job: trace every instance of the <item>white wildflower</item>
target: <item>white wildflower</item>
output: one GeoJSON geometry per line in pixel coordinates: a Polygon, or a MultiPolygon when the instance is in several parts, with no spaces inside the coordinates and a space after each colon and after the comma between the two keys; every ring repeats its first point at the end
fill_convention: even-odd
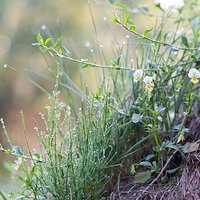
{"type": "Polygon", "coordinates": [[[199,82],[199,80],[198,80],[200,77],[200,71],[196,70],[198,69],[192,68],[190,69],[188,75],[190,79],[191,77],[191,82],[195,84],[199,82]]]}
{"type": "Polygon", "coordinates": [[[139,69],[138,69],[134,72],[133,76],[134,78],[134,82],[137,82],[142,78],[143,74],[143,70],[139,69]]]}
{"type": "Polygon", "coordinates": [[[143,81],[146,85],[145,87],[150,93],[153,89],[154,84],[153,81],[153,77],[149,76],[146,76],[143,81]]]}

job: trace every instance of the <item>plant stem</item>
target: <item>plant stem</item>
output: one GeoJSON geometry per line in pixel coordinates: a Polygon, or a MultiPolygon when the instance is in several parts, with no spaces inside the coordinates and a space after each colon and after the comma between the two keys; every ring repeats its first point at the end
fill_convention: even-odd
{"type": "Polygon", "coordinates": [[[145,39],[156,44],[160,44],[160,45],[172,47],[177,49],[180,50],[195,51],[199,49],[197,48],[190,48],[180,47],[176,47],[171,44],[167,43],[163,41],[156,40],[146,36],[136,31],[131,29],[124,24],[118,20],[116,20],[116,22],[128,31],[138,36],[143,39],[145,39]]]}

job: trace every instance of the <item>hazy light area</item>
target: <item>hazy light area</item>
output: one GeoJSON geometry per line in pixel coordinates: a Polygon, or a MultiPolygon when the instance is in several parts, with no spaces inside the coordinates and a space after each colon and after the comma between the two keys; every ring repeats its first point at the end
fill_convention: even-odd
{"type": "Polygon", "coordinates": [[[160,3],[160,5],[163,9],[178,8],[182,7],[184,5],[184,1],[182,0],[157,0],[154,2],[159,3],[160,3]]]}

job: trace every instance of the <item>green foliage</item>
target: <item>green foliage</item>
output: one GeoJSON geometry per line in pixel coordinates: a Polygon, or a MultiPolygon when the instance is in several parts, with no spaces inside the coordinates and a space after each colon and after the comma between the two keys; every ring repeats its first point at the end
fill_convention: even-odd
{"type": "Polygon", "coordinates": [[[7,200],[6,196],[0,191],[0,195],[2,198],[2,200],[7,200]]]}
{"type": "Polygon", "coordinates": [[[150,29],[146,29],[143,34],[145,36],[154,29],[152,28],[150,29]]]}
{"type": "MultiPolygon", "coordinates": [[[[128,45],[115,50],[112,60],[101,54],[102,64],[97,64],[96,58],[91,61],[87,59],[76,59],[63,44],[64,37],[58,38],[54,44],[52,37],[45,39],[38,32],[36,44],[44,55],[50,54],[57,67],[52,68],[56,79],[55,90],[49,98],[50,104],[46,107],[45,114],[41,114],[45,127],[45,132],[38,125],[35,129],[40,142],[41,152],[29,152],[30,156],[25,156],[18,146],[13,146],[8,139],[12,150],[0,149],[6,153],[19,157],[17,161],[17,169],[20,163],[23,174],[20,179],[24,184],[24,190],[19,194],[24,197],[51,199],[98,199],[106,189],[108,183],[112,183],[120,172],[127,173],[124,169],[131,168],[131,172],[135,175],[134,182],[139,183],[149,182],[158,176],[175,152],[188,153],[196,151],[199,146],[196,142],[183,144],[188,127],[186,122],[199,101],[199,89],[197,85],[199,77],[199,54],[197,43],[198,18],[194,16],[193,23],[197,25],[191,28],[192,36],[185,33],[178,35],[176,31],[172,34],[165,31],[167,18],[163,17],[160,26],[154,26],[150,29],[146,29],[140,33],[136,28],[136,24],[131,19],[132,15],[126,5],[115,1],[109,1],[114,5],[123,10],[122,17],[115,14],[113,20],[131,34],[135,34],[134,46],[128,45]],[[85,70],[90,67],[102,69],[103,79],[97,91],[87,92],[82,96],[82,91],[78,90],[82,98],[81,107],[78,112],[74,104],[69,107],[59,100],[59,91],[68,96],[73,90],[66,92],[66,88],[70,88],[73,83],[68,84],[67,79],[68,75],[64,64],[66,61],[78,63],[85,70]],[[132,68],[131,58],[135,56],[134,68],[132,68]],[[29,164],[24,160],[32,160],[29,164]],[[65,74],[63,78],[60,74],[65,74]]],[[[164,180],[167,174],[174,174],[180,166],[166,166],[165,173],[160,181],[164,180]]],[[[187,23],[181,17],[174,25],[175,31],[179,28],[181,23],[187,23]]],[[[75,102],[71,96],[71,102],[75,102]]],[[[164,11],[161,7],[156,6],[164,11]]]]}
{"type": "Polygon", "coordinates": [[[181,37],[182,41],[182,44],[187,47],[189,47],[189,43],[188,42],[187,37],[183,36],[181,37]]]}

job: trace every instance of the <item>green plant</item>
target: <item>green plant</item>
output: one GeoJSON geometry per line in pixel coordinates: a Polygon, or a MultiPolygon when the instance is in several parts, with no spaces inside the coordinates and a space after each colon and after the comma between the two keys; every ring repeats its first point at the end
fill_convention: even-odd
{"type": "MultiPolygon", "coordinates": [[[[63,36],[55,40],[38,33],[36,47],[37,45],[43,54],[50,54],[56,64],[52,70],[56,80],[55,90],[52,95],[49,95],[50,105],[46,107],[46,113],[41,115],[45,125],[44,131],[37,125],[35,129],[39,139],[41,151],[33,154],[26,139],[29,156],[25,156],[19,147],[14,147],[15,151],[7,150],[2,147],[2,151],[19,157],[18,162],[23,173],[20,179],[24,184],[24,190],[20,193],[21,197],[37,199],[41,198],[66,199],[96,199],[106,192],[108,187],[112,190],[115,183],[119,184],[120,176],[129,173],[130,169],[135,175],[134,181],[142,183],[151,181],[166,181],[166,174],[173,174],[178,170],[178,166],[170,166],[169,164],[176,152],[185,153],[195,151],[198,147],[198,143],[183,144],[188,129],[186,122],[199,101],[199,88],[197,84],[200,77],[199,66],[199,45],[198,41],[199,35],[199,25],[189,27],[191,34],[184,32],[177,34],[180,26],[200,20],[196,12],[188,19],[179,16],[174,23],[175,30],[173,34],[165,29],[170,14],[164,12],[159,26],[154,26],[145,30],[141,33],[137,29],[137,25],[132,19],[132,14],[127,6],[118,2],[110,1],[116,6],[122,10],[122,15],[115,14],[113,21],[135,36],[133,40],[136,46],[121,46],[115,51],[112,60],[106,58],[102,51],[99,55],[102,61],[101,65],[94,61],[74,58],[65,46],[63,36]],[[75,87],[73,83],[68,84],[68,76],[64,63],[66,61],[74,62],[81,65],[86,70],[90,67],[102,69],[103,79],[96,91],[84,93],[75,87]],[[70,102],[70,107],[59,101],[59,90],[66,94],[66,89],[70,102]],[[82,97],[80,110],[74,103],[72,91],[82,97]],[[130,59],[130,52],[133,47],[140,53],[134,55],[135,62],[130,59]],[[143,172],[137,172],[138,168],[142,168],[143,172]],[[24,162],[31,159],[31,163],[24,162]]],[[[191,6],[194,11],[195,1],[191,4],[185,4],[186,12],[191,6]]],[[[178,12],[184,16],[184,8],[180,8],[178,12]]],[[[8,137],[8,139],[12,150],[13,146],[8,137]]],[[[25,126],[22,120],[25,132],[25,126]]]]}
{"type": "MultiPolygon", "coordinates": [[[[131,19],[131,14],[129,13],[124,15],[122,20],[115,13],[114,21],[121,26],[138,37],[137,39],[152,44],[147,50],[148,52],[147,63],[141,63],[140,70],[136,70],[134,74],[134,80],[136,84],[143,77],[143,72],[141,69],[144,65],[143,69],[146,76],[143,81],[145,83],[140,85],[141,88],[138,97],[133,105],[132,111],[134,123],[142,123],[143,125],[154,140],[154,145],[153,150],[155,154],[155,159],[152,165],[149,161],[141,162],[140,161],[139,166],[144,166],[151,169],[151,172],[159,172],[165,164],[167,159],[173,154],[173,150],[167,153],[163,152],[163,146],[167,142],[163,142],[162,135],[167,134],[169,139],[168,143],[172,149],[180,150],[179,142],[184,140],[184,136],[187,118],[192,114],[191,110],[199,100],[198,91],[199,88],[195,85],[198,81],[200,74],[198,70],[194,68],[199,66],[194,58],[198,57],[198,44],[196,40],[196,34],[195,29],[199,29],[196,27],[191,27],[192,32],[194,33],[189,39],[186,37],[187,33],[183,33],[179,37],[175,31],[172,40],[166,36],[169,34],[164,32],[164,25],[160,24],[162,25],[152,34],[152,38],[146,35],[153,31],[153,29],[146,29],[143,34],[136,31],[136,25],[131,19]],[[183,117],[177,129],[175,131],[175,128],[181,116],[183,117]],[[192,70],[194,73],[191,75],[192,70]]],[[[179,25],[187,20],[181,18],[176,21],[178,31],[179,25]]],[[[132,170],[135,174],[135,165],[133,165],[132,170]]],[[[149,180],[152,177],[146,174],[149,180]]],[[[183,8],[178,12],[183,13],[183,8]]],[[[163,19],[163,24],[165,23],[166,18],[163,19]]],[[[194,15],[194,19],[199,18],[194,15]]]]}

